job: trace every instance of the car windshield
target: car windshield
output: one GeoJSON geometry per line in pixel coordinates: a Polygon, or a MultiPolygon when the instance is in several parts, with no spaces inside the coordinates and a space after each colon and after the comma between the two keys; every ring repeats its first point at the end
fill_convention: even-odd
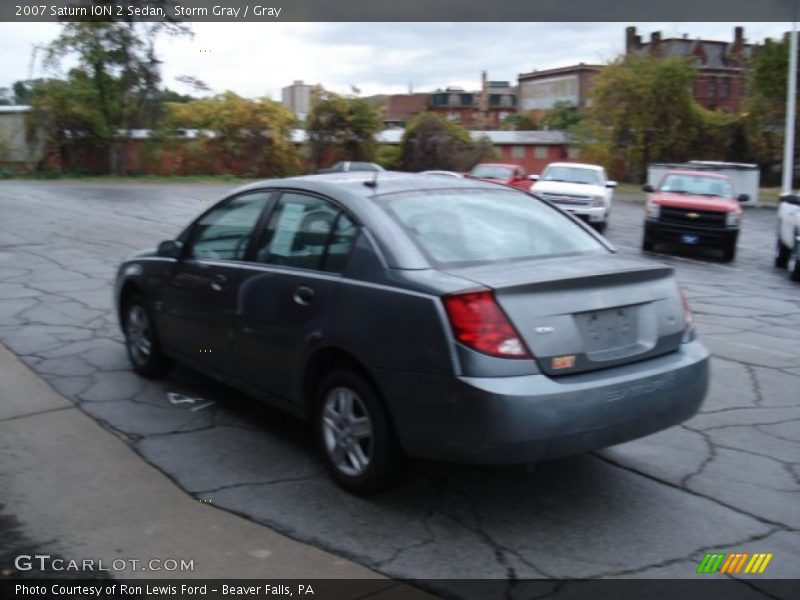
{"type": "Polygon", "coordinates": [[[702,195],[728,198],[732,198],[734,194],[731,184],[727,181],[721,178],[698,175],[682,174],[669,174],[664,180],[658,190],[662,192],[681,193],[695,195],[702,195]]]}
{"type": "Polygon", "coordinates": [[[488,179],[507,180],[512,178],[513,169],[509,167],[490,165],[478,165],[472,169],[469,176],[476,178],[488,179]]]}
{"type": "Polygon", "coordinates": [[[578,167],[562,166],[554,166],[546,169],[541,179],[543,181],[558,181],[582,184],[597,185],[604,185],[603,179],[599,171],[592,169],[578,167]]]}
{"type": "Polygon", "coordinates": [[[511,190],[454,189],[450,190],[430,190],[388,194],[377,197],[378,203],[401,224],[434,265],[476,264],[537,258],[557,255],[608,251],[598,240],[556,209],[530,196],[511,190]]]}

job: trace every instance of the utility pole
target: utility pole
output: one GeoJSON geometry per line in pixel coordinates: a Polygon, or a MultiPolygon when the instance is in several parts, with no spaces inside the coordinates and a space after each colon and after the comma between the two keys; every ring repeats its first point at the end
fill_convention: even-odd
{"type": "Polygon", "coordinates": [[[796,23],[797,11],[797,2],[794,6],[792,28],[789,51],[789,65],[786,110],[786,117],[783,164],[782,195],[788,195],[792,193],[793,187],[795,126],[796,93],[797,85],[797,70],[798,36],[796,23]]]}

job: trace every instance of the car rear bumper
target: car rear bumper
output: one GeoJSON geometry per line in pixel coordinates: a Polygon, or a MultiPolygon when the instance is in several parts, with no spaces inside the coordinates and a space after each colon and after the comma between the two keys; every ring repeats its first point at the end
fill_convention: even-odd
{"type": "Polygon", "coordinates": [[[665,223],[653,220],[645,220],[645,239],[654,243],[672,243],[686,245],[684,235],[695,236],[697,241],[688,245],[723,248],[734,247],[739,233],[738,228],[721,229],[694,227],[684,225],[665,223]]]}
{"type": "Polygon", "coordinates": [[[641,437],[682,422],[696,413],[705,395],[708,383],[708,351],[697,341],[681,345],[680,351],[642,362],[590,373],[554,378],[545,375],[487,378],[446,378],[384,371],[376,374],[385,395],[399,440],[407,454],[417,457],[476,464],[509,464],[529,462],[590,451],[641,437]]]}

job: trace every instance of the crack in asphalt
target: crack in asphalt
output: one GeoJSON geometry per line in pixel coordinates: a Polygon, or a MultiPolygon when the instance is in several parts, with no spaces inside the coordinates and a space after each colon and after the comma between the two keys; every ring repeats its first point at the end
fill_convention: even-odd
{"type": "Polygon", "coordinates": [[[55,408],[38,411],[21,415],[15,415],[10,417],[0,418],[0,423],[23,419],[36,416],[69,410],[76,408],[74,405],[68,406],[55,408]]]}
{"type": "Polygon", "coordinates": [[[793,532],[798,530],[787,525],[750,512],[720,500],[712,496],[709,496],[688,487],[684,487],[667,480],[651,474],[615,461],[605,456],[594,454],[594,456],[614,467],[634,473],[655,482],[709,501],[731,510],[741,515],[749,517],[763,524],[779,528],[784,531],[793,532]]]}

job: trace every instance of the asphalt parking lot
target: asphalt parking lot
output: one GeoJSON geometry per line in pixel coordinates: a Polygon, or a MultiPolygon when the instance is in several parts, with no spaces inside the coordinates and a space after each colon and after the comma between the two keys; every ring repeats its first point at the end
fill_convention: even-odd
{"type": "MultiPolygon", "coordinates": [[[[112,306],[111,287],[117,264],[133,252],[171,238],[205,206],[234,185],[134,184],[17,181],[0,183],[0,341],[56,389],[92,417],[127,440],[143,458],[161,469],[190,495],[392,576],[412,579],[645,577],[650,578],[691,578],[706,551],[775,553],[768,570],[772,577],[797,577],[800,551],[800,286],[772,267],[776,214],[770,209],[748,209],[736,261],[727,265],[711,254],[649,255],[674,267],[694,309],[700,336],[713,353],[711,390],[700,413],[685,424],[646,438],[588,455],[522,467],[490,469],[412,461],[400,486],[389,492],[363,500],[344,493],[329,480],[304,425],[186,369],[177,369],[166,381],[143,381],[130,371],[112,306]]],[[[624,253],[639,254],[643,207],[619,197],[606,236],[624,253]]]]}

